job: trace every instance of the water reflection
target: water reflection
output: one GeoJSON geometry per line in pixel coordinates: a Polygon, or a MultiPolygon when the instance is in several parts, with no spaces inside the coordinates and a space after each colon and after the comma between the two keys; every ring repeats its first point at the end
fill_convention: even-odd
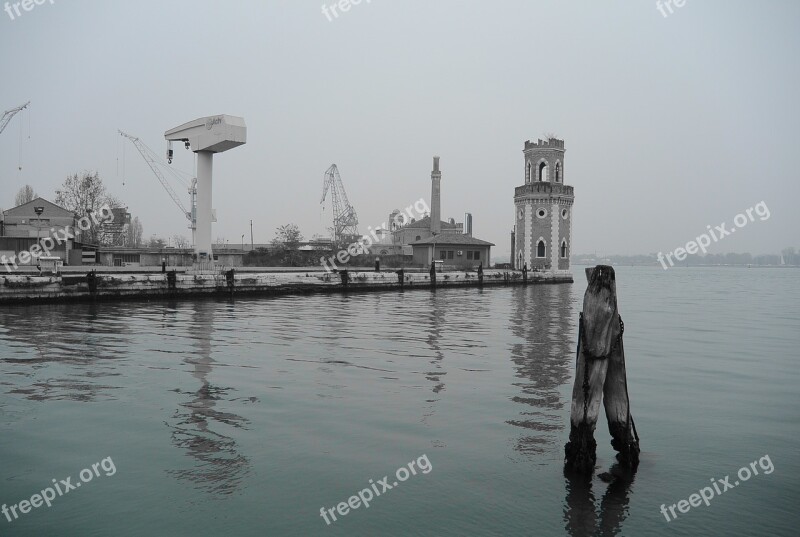
{"type": "Polygon", "coordinates": [[[118,375],[115,361],[128,357],[130,333],[129,326],[119,320],[124,316],[121,305],[91,303],[87,305],[62,305],[58,306],[40,305],[5,307],[0,310],[0,336],[3,340],[4,353],[0,358],[3,368],[4,385],[9,387],[8,393],[22,396],[34,401],[65,400],[84,402],[113,399],[116,388],[109,381],[118,375]]]}
{"type": "Polygon", "coordinates": [[[599,474],[599,478],[608,483],[607,487],[600,502],[599,515],[596,510],[596,500],[592,489],[593,481],[592,476],[580,475],[564,470],[566,492],[564,512],[565,528],[571,537],[613,537],[620,533],[622,525],[629,513],[629,496],[636,472],[615,464],[608,473],[599,474]]]}
{"type": "MultiPolygon", "coordinates": [[[[191,367],[191,374],[201,384],[195,392],[174,391],[189,398],[173,415],[170,426],[172,430],[172,442],[196,461],[193,467],[169,472],[179,479],[193,482],[200,488],[212,493],[227,494],[234,492],[251,470],[251,461],[239,452],[235,439],[223,433],[226,427],[246,430],[249,423],[245,418],[216,408],[218,400],[232,401],[227,398],[232,389],[216,386],[209,380],[215,361],[212,357],[212,340],[216,310],[221,306],[215,301],[196,301],[191,305],[194,309],[190,325],[194,333],[194,354],[183,362],[191,367]]],[[[233,315],[233,306],[229,305],[229,315],[233,315]]]]}
{"type": "Polygon", "coordinates": [[[575,319],[571,285],[535,285],[512,288],[512,315],[510,321],[511,331],[517,338],[511,349],[511,358],[520,381],[513,384],[521,390],[512,400],[522,405],[519,418],[506,421],[507,423],[526,429],[526,433],[518,439],[515,448],[526,455],[538,454],[561,449],[558,434],[565,426],[562,409],[570,403],[562,399],[559,390],[561,386],[570,382],[574,360],[574,349],[575,319]]]}

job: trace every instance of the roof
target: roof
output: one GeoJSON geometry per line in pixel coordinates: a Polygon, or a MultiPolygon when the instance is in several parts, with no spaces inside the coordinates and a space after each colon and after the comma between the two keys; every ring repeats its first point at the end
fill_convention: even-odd
{"type": "Polygon", "coordinates": [[[43,198],[39,197],[29,202],[7,210],[2,213],[6,216],[25,217],[37,217],[34,207],[45,207],[45,215],[48,217],[74,217],[74,213],[43,198]]]}
{"type": "Polygon", "coordinates": [[[496,246],[492,243],[481,240],[465,234],[455,233],[443,233],[433,237],[424,239],[411,243],[412,246],[418,246],[435,244],[456,245],[489,246],[496,246]]]}
{"type": "MultiPolygon", "coordinates": [[[[403,225],[399,230],[406,229],[418,229],[416,228],[430,229],[431,224],[431,220],[430,216],[426,216],[419,220],[403,225]]],[[[441,225],[442,229],[455,229],[459,226],[456,224],[452,224],[449,222],[441,221],[441,225]]]]}

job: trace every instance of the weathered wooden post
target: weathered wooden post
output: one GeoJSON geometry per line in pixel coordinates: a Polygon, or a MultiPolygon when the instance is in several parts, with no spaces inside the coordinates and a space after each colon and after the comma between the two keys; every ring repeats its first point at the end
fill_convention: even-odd
{"type": "Polygon", "coordinates": [[[596,442],[593,435],[599,414],[601,399],[603,399],[613,446],[620,464],[634,468],[638,465],[639,441],[630,412],[622,338],[624,327],[618,310],[614,269],[609,266],[599,265],[593,268],[587,268],[586,273],[589,284],[584,296],[583,311],[580,316],[575,384],[573,388],[570,419],[570,438],[565,447],[565,464],[569,469],[590,474],[596,461],[596,442]]]}
{"type": "Polygon", "coordinates": [[[479,286],[483,286],[483,277],[484,277],[483,273],[482,262],[481,261],[477,270],[479,286]]]}
{"type": "Polygon", "coordinates": [[[403,268],[401,268],[398,272],[397,270],[398,282],[399,284],[401,289],[404,289],[405,277],[403,268]]]}
{"type": "Polygon", "coordinates": [[[434,288],[436,287],[436,266],[435,262],[432,261],[430,269],[430,273],[431,287],[434,288]]]}
{"type": "Polygon", "coordinates": [[[524,264],[523,265],[522,271],[523,279],[523,284],[526,285],[527,285],[527,275],[528,271],[527,267],[527,263],[526,263],[524,264]]]}

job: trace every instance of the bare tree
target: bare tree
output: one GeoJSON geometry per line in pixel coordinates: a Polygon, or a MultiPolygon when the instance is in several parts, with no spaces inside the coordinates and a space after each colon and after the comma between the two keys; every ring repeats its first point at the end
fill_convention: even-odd
{"type": "Polygon", "coordinates": [[[167,245],[167,241],[164,239],[154,235],[148,240],[147,246],[151,248],[165,248],[167,245]]]}
{"type": "Polygon", "coordinates": [[[15,197],[15,205],[19,206],[32,201],[38,197],[38,196],[34,190],[30,185],[25,185],[18,191],[15,197]]]}
{"type": "Polygon", "coordinates": [[[276,229],[276,233],[272,243],[273,247],[280,249],[283,253],[285,261],[291,266],[294,266],[299,256],[298,251],[299,246],[303,239],[301,232],[296,224],[287,224],[276,229]]]}
{"type": "Polygon", "coordinates": [[[126,232],[124,245],[128,247],[138,248],[142,246],[143,240],[143,227],[138,217],[134,217],[128,227],[126,232]]]}
{"type": "MultiPolygon", "coordinates": [[[[76,174],[67,177],[60,189],[56,190],[56,203],[64,208],[73,212],[81,217],[88,216],[92,213],[97,214],[106,204],[109,208],[122,207],[121,201],[107,193],[105,186],[97,172],[83,172],[80,176],[76,174]]],[[[99,230],[97,226],[93,226],[89,229],[80,233],[82,242],[99,243],[99,230]]]]}
{"type": "Polygon", "coordinates": [[[174,244],[176,248],[190,248],[189,240],[185,236],[181,235],[176,235],[172,238],[174,244]]]}

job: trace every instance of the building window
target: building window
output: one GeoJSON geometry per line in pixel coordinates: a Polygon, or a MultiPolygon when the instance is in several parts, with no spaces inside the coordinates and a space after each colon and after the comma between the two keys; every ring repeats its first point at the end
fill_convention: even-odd
{"type": "Polygon", "coordinates": [[[557,161],[555,169],[555,182],[560,184],[561,180],[561,163],[557,161]]]}
{"type": "Polygon", "coordinates": [[[561,242],[561,258],[566,258],[567,256],[567,246],[565,240],[561,242]]]}
{"type": "Polygon", "coordinates": [[[547,216],[547,212],[546,209],[542,208],[539,208],[536,213],[538,218],[544,218],[547,216]]]}
{"type": "Polygon", "coordinates": [[[480,251],[475,251],[474,254],[474,260],[479,260],[481,259],[480,255],[480,251]]]}
{"type": "Polygon", "coordinates": [[[418,237],[417,235],[415,241],[417,241],[421,240],[421,236],[418,235],[418,237]]]}
{"type": "Polygon", "coordinates": [[[539,166],[538,173],[538,178],[539,182],[548,181],[548,169],[546,161],[542,161],[539,166]]]}
{"type": "Polygon", "coordinates": [[[537,257],[540,258],[544,258],[546,255],[546,249],[545,244],[543,240],[539,240],[538,244],[537,245],[537,257]]]}
{"type": "Polygon", "coordinates": [[[121,266],[121,264],[140,263],[140,254],[113,254],[113,260],[115,266],[121,266]]]}
{"type": "Polygon", "coordinates": [[[468,251],[467,254],[467,260],[473,260],[473,253],[472,251],[468,251]]]}
{"type": "Polygon", "coordinates": [[[447,259],[454,259],[454,251],[448,251],[447,254],[447,259]]]}
{"type": "Polygon", "coordinates": [[[562,209],[561,214],[562,218],[566,220],[567,218],[568,220],[568,213],[567,209],[562,209]]]}
{"type": "Polygon", "coordinates": [[[446,258],[447,252],[443,250],[440,250],[440,258],[441,260],[445,260],[446,258]]]}

